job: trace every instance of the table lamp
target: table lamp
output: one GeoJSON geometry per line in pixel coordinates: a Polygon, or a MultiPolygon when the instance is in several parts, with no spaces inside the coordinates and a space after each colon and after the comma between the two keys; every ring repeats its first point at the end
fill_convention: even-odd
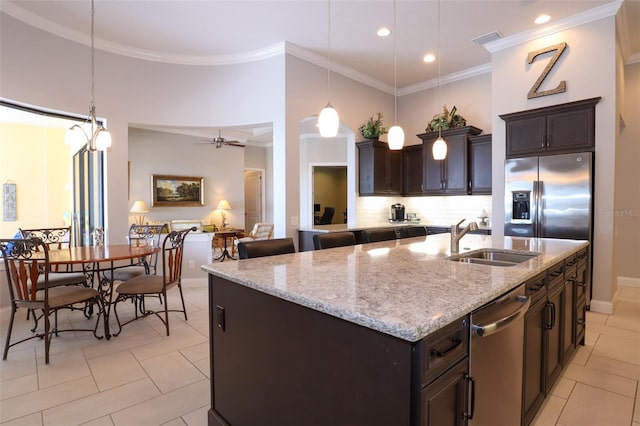
{"type": "Polygon", "coordinates": [[[226,228],[228,224],[226,222],[226,216],[224,211],[226,210],[230,210],[232,208],[227,200],[224,199],[219,202],[217,206],[217,210],[220,211],[221,219],[222,219],[221,228],[222,229],[226,228]]]}
{"type": "Polygon", "coordinates": [[[135,202],[130,211],[132,213],[135,215],[135,221],[136,225],[143,225],[144,223],[144,215],[149,212],[148,208],[145,202],[143,201],[135,201],[135,202]]]}

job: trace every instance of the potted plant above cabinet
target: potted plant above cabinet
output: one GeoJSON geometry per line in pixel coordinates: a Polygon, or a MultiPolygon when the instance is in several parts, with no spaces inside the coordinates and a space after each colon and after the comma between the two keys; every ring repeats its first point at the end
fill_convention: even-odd
{"type": "Polygon", "coordinates": [[[376,119],[372,116],[363,124],[359,127],[359,131],[365,139],[372,140],[378,140],[380,136],[384,135],[388,132],[387,128],[383,126],[383,120],[382,122],[383,114],[378,111],[376,119]]]}

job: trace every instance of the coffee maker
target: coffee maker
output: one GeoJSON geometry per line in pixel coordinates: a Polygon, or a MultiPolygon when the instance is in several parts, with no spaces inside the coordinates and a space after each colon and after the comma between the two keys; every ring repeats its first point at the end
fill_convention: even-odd
{"type": "Polygon", "coordinates": [[[403,204],[397,203],[392,205],[391,206],[391,221],[396,222],[401,222],[405,220],[405,207],[403,204]]]}

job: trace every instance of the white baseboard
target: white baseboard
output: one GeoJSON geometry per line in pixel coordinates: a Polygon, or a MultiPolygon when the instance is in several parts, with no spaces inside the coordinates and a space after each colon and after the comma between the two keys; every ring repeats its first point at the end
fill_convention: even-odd
{"type": "Polygon", "coordinates": [[[640,288],[640,278],[626,277],[618,276],[617,281],[618,286],[627,287],[631,287],[640,288]]]}
{"type": "Polygon", "coordinates": [[[613,312],[613,302],[609,301],[602,301],[594,299],[591,299],[590,304],[590,310],[596,312],[606,314],[612,314],[613,312]]]}

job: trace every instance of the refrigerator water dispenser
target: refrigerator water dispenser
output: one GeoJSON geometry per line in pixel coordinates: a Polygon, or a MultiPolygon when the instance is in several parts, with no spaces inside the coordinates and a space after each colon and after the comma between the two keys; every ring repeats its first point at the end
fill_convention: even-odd
{"type": "Polygon", "coordinates": [[[512,220],[531,220],[531,213],[530,209],[531,203],[530,204],[531,191],[512,191],[512,220]]]}

